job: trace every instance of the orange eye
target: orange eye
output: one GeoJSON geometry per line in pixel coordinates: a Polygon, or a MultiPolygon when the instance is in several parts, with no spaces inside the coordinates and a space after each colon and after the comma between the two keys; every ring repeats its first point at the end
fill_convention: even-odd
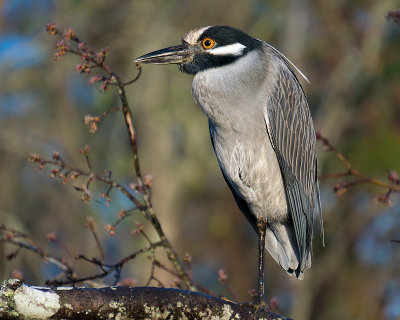
{"type": "Polygon", "coordinates": [[[210,38],[204,38],[202,41],[202,45],[204,49],[210,49],[216,45],[214,44],[216,44],[214,40],[210,38]]]}

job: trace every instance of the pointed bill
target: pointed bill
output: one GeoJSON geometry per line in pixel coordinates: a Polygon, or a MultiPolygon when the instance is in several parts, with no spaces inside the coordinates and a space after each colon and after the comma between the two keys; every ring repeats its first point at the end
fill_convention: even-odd
{"type": "Polygon", "coordinates": [[[183,62],[187,57],[191,55],[191,50],[187,45],[183,44],[181,45],[173,46],[155,51],[148,53],[137,58],[133,61],[139,64],[178,64],[183,62]]]}

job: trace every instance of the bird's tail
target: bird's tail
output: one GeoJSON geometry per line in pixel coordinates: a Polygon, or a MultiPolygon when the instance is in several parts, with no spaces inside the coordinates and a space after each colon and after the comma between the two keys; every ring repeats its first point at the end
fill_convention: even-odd
{"type": "Polygon", "coordinates": [[[307,256],[305,266],[301,267],[297,243],[294,235],[293,228],[287,224],[276,223],[268,226],[266,233],[266,243],[265,247],[278,264],[279,264],[291,275],[295,275],[299,279],[303,279],[303,274],[304,270],[311,267],[311,252],[307,252],[306,255],[307,256]]]}

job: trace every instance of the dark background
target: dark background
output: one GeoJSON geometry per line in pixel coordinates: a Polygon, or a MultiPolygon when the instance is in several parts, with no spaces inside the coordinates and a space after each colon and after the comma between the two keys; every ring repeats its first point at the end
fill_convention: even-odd
{"type": "MultiPolygon", "coordinates": [[[[104,229],[104,225],[114,222],[118,211],[127,206],[126,200],[114,192],[110,207],[95,202],[83,203],[74,189],[48,177],[48,169],[41,172],[26,160],[31,151],[49,157],[57,149],[65,159],[79,166],[85,166],[77,151],[84,144],[90,144],[93,164],[98,172],[108,167],[119,181],[127,183],[133,180],[131,157],[123,121],[117,112],[106,118],[95,135],[90,134],[81,119],[87,114],[98,114],[119,104],[113,88],[102,94],[72,68],[80,59],[69,56],[57,63],[53,58],[55,40],[45,33],[47,22],[54,22],[61,27],[73,27],[79,37],[96,48],[111,47],[108,62],[123,79],[128,80],[137,75],[133,59],[150,51],[179,43],[182,35],[192,28],[218,24],[231,25],[268,42],[280,50],[309,77],[311,84],[301,81],[307,94],[316,129],[321,130],[348,158],[356,169],[384,180],[390,170],[400,170],[400,25],[386,19],[387,12],[399,4],[395,1],[257,1],[253,0],[155,1],[0,1],[0,223],[25,231],[55,255],[65,255],[61,248],[47,241],[46,234],[53,232],[67,245],[73,256],[81,251],[92,257],[97,254],[95,243],[84,225],[87,217],[93,217],[102,242],[107,250],[106,259],[112,262],[144,244],[141,238],[130,234],[135,221],[144,221],[139,215],[126,222],[112,238],[104,229]]],[[[217,294],[233,297],[217,280],[219,269],[224,269],[229,276],[228,283],[240,301],[249,301],[248,290],[255,287],[257,274],[256,235],[240,212],[222,177],[209,140],[207,121],[191,97],[191,77],[179,72],[175,66],[145,66],[141,79],[126,90],[132,106],[143,172],[153,175],[153,202],[166,233],[181,256],[186,252],[192,253],[194,279],[217,294]]],[[[399,245],[389,240],[400,239],[400,208],[398,195],[393,197],[391,206],[376,203],[376,195],[386,191],[373,186],[359,186],[339,197],[332,191],[337,180],[321,181],[322,203],[325,222],[325,248],[315,239],[313,267],[305,273],[305,280],[299,281],[290,277],[267,256],[266,279],[266,298],[278,297],[280,312],[296,319],[400,319],[399,245]]],[[[3,246],[0,267],[1,279],[9,278],[12,270],[19,269],[28,283],[39,285],[59,272],[31,253],[23,253],[11,262],[6,262],[4,256],[11,248],[3,246]]],[[[129,263],[124,270],[124,276],[133,278],[143,285],[149,273],[149,261],[144,257],[129,263]]],[[[344,171],[344,167],[332,153],[324,153],[319,144],[320,174],[344,171]]],[[[76,263],[83,272],[94,271],[88,265],[76,263]]],[[[171,279],[161,273],[166,285],[171,279]]],[[[105,279],[105,285],[112,283],[112,279],[105,279]]]]}

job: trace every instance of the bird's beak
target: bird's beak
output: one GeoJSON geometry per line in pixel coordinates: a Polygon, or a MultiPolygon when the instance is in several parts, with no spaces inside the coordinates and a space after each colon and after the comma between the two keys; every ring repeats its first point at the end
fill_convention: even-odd
{"type": "Polygon", "coordinates": [[[133,61],[139,64],[145,64],[149,63],[154,64],[179,64],[183,62],[189,58],[192,54],[192,50],[190,48],[186,43],[181,45],[173,46],[155,51],[145,54],[133,61]]]}

